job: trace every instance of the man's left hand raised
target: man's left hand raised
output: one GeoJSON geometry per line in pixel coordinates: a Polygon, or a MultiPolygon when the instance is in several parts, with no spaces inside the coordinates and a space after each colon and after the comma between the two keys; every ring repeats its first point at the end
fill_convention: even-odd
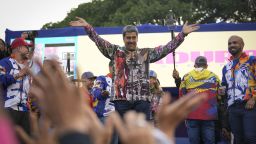
{"type": "Polygon", "coordinates": [[[188,21],[187,20],[183,26],[182,31],[185,35],[187,35],[192,32],[197,30],[201,27],[197,24],[194,24],[188,25],[188,21]]]}

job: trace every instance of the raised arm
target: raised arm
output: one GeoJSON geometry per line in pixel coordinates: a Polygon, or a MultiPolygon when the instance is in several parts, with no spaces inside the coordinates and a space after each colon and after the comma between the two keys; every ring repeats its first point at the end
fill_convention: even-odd
{"type": "Polygon", "coordinates": [[[102,54],[106,57],[110,59],[112,59],[115,51],[118,47],[117,45],[112,44],[109,42],[105,40],[99,36],[91,25],[86,21],[82,18],[78,17],[75,18],[79,19],[75,21],[71,21],[69,24],[72,26],[80,27],[84,27],[89,37],[96,45],[102,54]]]}
{"type": "Polygon", "coordinates": [[[171,41],[166,44],[167,45],[162,45],[155,48],[150,51],[150,62],[152,63],[157,61],[161,59],[167,55],[175,50],[184,40],[185,36],[186,36],[190,33],[199,29],[200,27],[196,24],[188,25],[188,24],[187,20],[183,27],[181,32],[171,41]]]}

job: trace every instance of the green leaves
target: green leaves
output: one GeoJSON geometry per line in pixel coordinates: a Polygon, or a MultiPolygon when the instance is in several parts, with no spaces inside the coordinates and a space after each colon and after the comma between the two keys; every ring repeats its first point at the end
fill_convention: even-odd
{"type": "Polygon", "coordinates": [[[155,23],[162,24],[161,20],[165,18],[169,11],[172,10],[175,14],[177,18],[181,18],[182,22],[187,20],[191,23],[199,22],[200,23],[215,23],[216,21],[221,22],[252,22],[256,20],[256,11],[252,11],[249,6],[247,0],[181,0],[93,0],[92,2],[88,3],[81,4],[75,9],[70,10],[65,19],[60,22],[50,22],[44,25],[43,28],[53,28],[64,27],[68,26],[68,21],[74,20],[75,16],[81,17],[85,19],[94,26],[121,26],[129,24],[136,24],[155,23]]]}

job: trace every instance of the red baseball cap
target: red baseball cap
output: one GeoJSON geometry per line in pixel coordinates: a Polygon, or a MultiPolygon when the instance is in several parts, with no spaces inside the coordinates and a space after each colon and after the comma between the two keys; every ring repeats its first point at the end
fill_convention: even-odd
{"type": "Polygon", "coordinates": [[[11,49],[14,49],[21,46],[25,46],[28,47],[32,45],[28,43],[24,40],[26,39],[21,38],[17,38],[12,42],[11,47],[11,49]]]}

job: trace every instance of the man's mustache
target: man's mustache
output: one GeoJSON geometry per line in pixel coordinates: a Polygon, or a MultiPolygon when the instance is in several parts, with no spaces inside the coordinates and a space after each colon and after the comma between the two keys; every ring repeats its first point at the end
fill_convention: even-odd
{"type": "Polygon", "coordinates": [[[22,59],[26,60],[29,59],[29,54],[27,53],[23,54],[21,54],[22,59]]]}

